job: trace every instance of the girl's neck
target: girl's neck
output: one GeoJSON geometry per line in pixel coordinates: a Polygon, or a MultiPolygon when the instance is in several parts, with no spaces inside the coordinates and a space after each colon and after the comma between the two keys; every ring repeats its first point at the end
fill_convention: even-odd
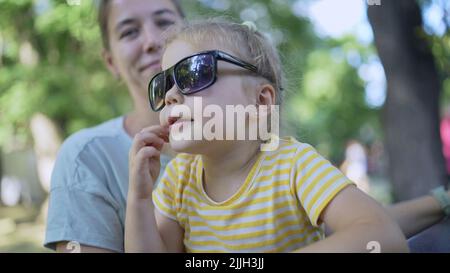
{"type": "Polygon", "coordinates": [[[205,190],[211,197],[216,196],[222,196],[215,199],[226,199],[232,195],[245,181],[252,167],[255,163],[260,152],[260,142],[256,141],[240,141],[235,145],[228,148],[226,152],[220,154],[220,156],[202,155],[202,159],[204,171],[204,180],[203,182],[205,190]],[[217,194],[218,191],[226,192],[225,188],[230,192],[222,194],[217,194]]]}

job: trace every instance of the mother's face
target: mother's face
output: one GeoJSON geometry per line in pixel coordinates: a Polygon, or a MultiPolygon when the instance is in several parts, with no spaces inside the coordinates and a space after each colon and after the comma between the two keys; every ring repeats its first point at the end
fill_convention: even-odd
{"type": "Polygon", "coordinates": [[[131,90],[138,90],[139,96],[146,96],[147,85],[152,76],[159,72],[161,69],[162,46],[163,42],[161,34],[170,26],[179,23],[183,20],[171,0],[112,0],[109,7],[108,28],[110,50],[106,51],[104,55],[108,67],[114,75],[118,76],[123,79],[131,90]]]}

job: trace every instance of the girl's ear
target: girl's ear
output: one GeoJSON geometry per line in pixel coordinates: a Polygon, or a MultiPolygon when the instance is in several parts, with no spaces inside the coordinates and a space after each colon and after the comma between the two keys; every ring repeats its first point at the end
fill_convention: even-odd
{"type": "Polygon", "coordinates": [[[106,49],[103,49],[102,53],[102,57],[105,64],[105,65],[111,73],[116,79],[120,79],[120,75],[119,71],[114,62],[114,60],[112,55],[110,51],[106,49]]]}
{"type": "Polygon", "coordinates": [[[275,104],[276,102],[276,92],[274,88],[271,84],[264,84],[260,86],[259,92],[257,95],[257,105],[265,105],[270,108],[270,106],[275,104]]]}

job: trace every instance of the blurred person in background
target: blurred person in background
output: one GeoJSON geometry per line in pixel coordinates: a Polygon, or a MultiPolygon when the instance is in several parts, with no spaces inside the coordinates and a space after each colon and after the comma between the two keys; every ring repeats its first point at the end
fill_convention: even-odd
{"type": "Polygon", "coordinates": [[[370,192],[370,183],[369,178],[367,174],[368,163],[367,158],[367,154],[365,148],[362,144],[355,140],[350,140],[346,147],[344,161],[341,165],[340,168],[347,177],[351,180],[356,183],[357,187],[367,194],[371,193],[370,192]]]}
{"type": "Polygon", "coordinates": [[[440,132],[442,141],[443,149],[443,153],[445,160],[446,163],[447,177],[450,177],[450,106],[447,106],[444,112],[443,117],[440,124],[440,132]]]}

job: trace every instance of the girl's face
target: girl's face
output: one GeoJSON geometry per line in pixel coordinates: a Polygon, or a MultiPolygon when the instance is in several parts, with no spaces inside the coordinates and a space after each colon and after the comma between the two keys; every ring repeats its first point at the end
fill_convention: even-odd
{"type": "MultiPolygon", "coordinates": [[[[218,61],[217,79],[215,83],[209,87],[197,93],[189,95],[182,95],[175,84],[166,94],[165,101],[166,105],[162,110],[160,116],[160,121],[163,126],[170,126],[170,142],[172,149],[178,152],[185,152],[199,154],[207,154],[217,150],[219,148],[225,149],[231,143],[222,141],[220,145],[217,145],[219,140],[206,140],[203,134],[203,128],[208,121],[215,117],[213,113],[211,117],[203,117],[199,118],[195,113],[203,113],[205,108],[214,105],[215,109],[220,109],[224,115],[221,117],[222,123],[223,138],[225,138],[226,130],[226,106],[244,105],[256,105],[256,90],[251,90],[251,85],[243,85],[243,80],[251,80],[253,77],[245,77],[241,75],[248,75],[248,71],[238,66],[222,61],[218,61]],[[184,133],[189,128],[193,129],[198,128],[202,129],[201,140],[176,140],[177,134],[184,133]],[[190,116],[181,116],[175,112],[180,106],[189,108],[190,116]],[[198,103],[201,98],[201,105],[198,103]],[[197,103],[193,103],[195,99],[197,103]]],[[[206,45],[201,48],[195,48],[189,43],[183,40],[175,40],[168,45],[164,54],[162,61],[162,70],[168,69],[185,57],[204,51],[211,50],[220,50],[235,56],[237,55],[226,48],[210,45],[206,45]]],[[[236,133],[236,127],[241,126],[243,124],[233,126],[236,133]]]]}
{"type": "Polygon", "coordinates": [[[172,25],[181,22],[181,18],[171,0],[111,0],[108,21],[108,30],[110,46],[110,50],[105,52],[105,59],[109,68],[113,74],[123,79],[131,90],[137,90],[137,95],[145,101],[148,81],[157,73],[161,71],[162,45],[163,41],[161,36],[162,32],[172,25]]]}

